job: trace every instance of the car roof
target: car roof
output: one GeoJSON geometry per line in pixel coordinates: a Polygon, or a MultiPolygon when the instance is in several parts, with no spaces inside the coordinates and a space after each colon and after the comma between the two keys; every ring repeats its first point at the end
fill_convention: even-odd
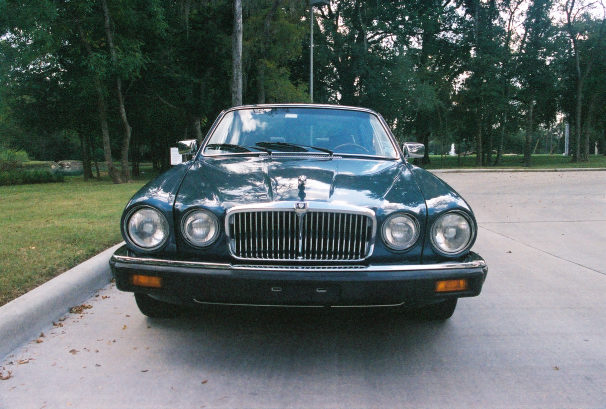
{"type": "Polygon", "coordinates": [[[324,104],[302,103],[272,103],[270,104],[259,104],[236,106],[225,110],[224,112],[226,112],[243,109],[254,109],[287,108],[318,108],[325,109],[348,110],[366,112],[376,115],[380,115],[377,112],[368,108],[351,106],[331,104],[324,104]]]}

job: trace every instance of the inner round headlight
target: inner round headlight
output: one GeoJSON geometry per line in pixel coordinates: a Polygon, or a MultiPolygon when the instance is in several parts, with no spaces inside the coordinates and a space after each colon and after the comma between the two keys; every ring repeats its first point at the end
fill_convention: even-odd
{"type": "Polygon", "coordinates": [[[213,243],[217,237],[219,232],[219,224],[215,215],[205,210],[195,210],[190,213],[183,219],[182,228],[183,235],[188,242],[194,246],[200,247],[207,246],[213,243]]]}
{"type": "Polygon", "coordinates": [[[468,218],[461,213],[457,212],[448,212],[439,217],[434,223],[431,229],[431,237],[432,243],[437,250],[448,255],[453,255],[461,252],[467,249],[471,242],[474,234],[471,222],[468,218]]]}
{"type": "Polygon", "coordinates": [[[410,248],[417,241],[419,234],[418,222],[412,217],[406,214],[400,213],[390,216],[383,224],[382,232],[385,244],[395,250],[404,250],[410,248]]]}
{"type": "Polygon", "coordinates": [[[128,236],[131,242],[137,246],[147,250],[153,250],[159,248],[165,243],[169,235],[169,228],[167,220],[159,211],[149,207],[144,207],[132,212],[128,218],[126,224],[128,236]]]}

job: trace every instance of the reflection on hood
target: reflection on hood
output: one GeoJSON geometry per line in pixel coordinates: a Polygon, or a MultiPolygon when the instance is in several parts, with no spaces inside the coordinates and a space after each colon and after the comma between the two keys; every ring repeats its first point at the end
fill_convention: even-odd
{"type": "Polygon", "coordinates": [[[276,201],[316,201],[336,203],[340,202],[370,207],[388,207],[390,202],[397,203],[414,208],[425,202],[410,172],[404,163],[394,160],[376,160],[349,158],[335,158],[331,159],[298,157],[292,158],[272,158],[260,157],[214,158],[205,158],[194,163],[184,179],[177,198],[180,205],[189,206],[214,203],[229,207],[234,205],[276,201]]]}

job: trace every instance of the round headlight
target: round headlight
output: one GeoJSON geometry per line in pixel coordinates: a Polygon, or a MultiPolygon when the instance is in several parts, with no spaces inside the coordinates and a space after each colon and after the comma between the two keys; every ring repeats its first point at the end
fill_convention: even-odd
{"type": "Polygon", "coordinates": [[[385,244],[395,250],[404,250],[410,248],[417,241],[419,234],[418,222],[412,217],[406,214],[400,213],[390,216],[383,224],[382,232],[385,244]]]}
{"type": "Polygon", "coordinates": [[[467,249],[473,238],[473,229],[472,224],[468,217],[458,212],[448,212],[439,217],[433,224],[431,231],[431,239],[432,243],[437,250],[448,255],[454,255],[467,249]]]}
{"type": "Polygon", "coordinates": [[[153,250],[162,246],[168,238],[169,234],[169,227],[166,218],[158,211],[150,207],[144,207],[132,212],[127,219],[126,224],[128,236],[131,242],[137,246],[147,250],[153,250]]]}
{"type": "Polygon", "coordinates": [[[182,231],[185,238],[191,245],[199,247],[207,246],[213,243],[217,237],[219,232],[219,224],[215,215],[205,210],[196,210],[191,212],[183,219],[182,226],[182,231]]]}

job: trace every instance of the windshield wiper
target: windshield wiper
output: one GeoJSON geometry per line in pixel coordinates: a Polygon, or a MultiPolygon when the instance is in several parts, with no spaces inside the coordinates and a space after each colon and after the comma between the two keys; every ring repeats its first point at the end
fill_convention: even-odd
{"type": "Polygon", "coordinates": [[[315,146],[299,144],[284,142],[259,142],[254,145],[263,148],[271,148],[278,149],[283,151],[285,149],[289,149],[293,150],[297,152],[309,152],[309,149],[313,149],[319,151],[327,153],[331,156],[333,156],[333,151],[325,148],[315,146]]]}
{"type": "Polygon", "coordinates": [[[224,143],[221,143],[217,144],[208,144],[205,148],[216,150],[222,150],[226,151],[239,153],[246,152],[253,152],[248,148],[240,145],[224,143]]]}

